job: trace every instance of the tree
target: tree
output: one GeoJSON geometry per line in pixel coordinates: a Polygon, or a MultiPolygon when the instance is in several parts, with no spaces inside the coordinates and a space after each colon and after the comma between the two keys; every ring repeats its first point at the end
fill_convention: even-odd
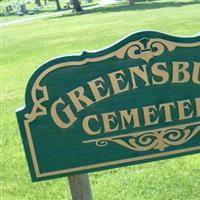
{"type": "Polygon", "coordinates": [[[59,0],[55,0],[55,1],[57,8],[58,12],[60,10],[62,10],[59,0]]]}
{"type": "Polygon", "coordinates": [[[73,10],[73,12],[78,12],[83,11],[83,10],[80,4],[79,0],[72,0],[73,10]]]}
{"type": "Polygon", "coordinates": [[[59,0],[55,0],[56,4],[57,10],[62,10],[62,8],[61,8],[59,0]]]}
{"type": "Polygon", "coordinates": [[[47,4],[47,0],[44,0],[45,7],[47,4]]]}
{"type": "Polygon", "coordinates": [[[135,0],[128,0],[129,4],[131,5],[135,3],[135,0]]]}
{"type": "Polygon", "coordinates": [[[35,4],[38,6],[42,6],[41,1],[39,0],[35,0],[35,4]]]}

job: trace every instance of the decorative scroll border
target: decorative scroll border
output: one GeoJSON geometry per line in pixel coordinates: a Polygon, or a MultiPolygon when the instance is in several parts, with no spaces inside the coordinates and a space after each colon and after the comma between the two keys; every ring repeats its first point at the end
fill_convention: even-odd
{"type": "Polygon", "coordinates": [[[109,54],[100,57],[92,58],[87,58],[81,61],[77,61],[65,62],[58,64],[52,66],[42,72],[38,77],[34,83],[32,89],[31,94],[34,105],[33,106],[31,113],[26,113],[25,118],[30,122],[31,122],[37,118],[39,116],[46,115],[47,113],[46,107],[42,105],[42,103],[49,100],[47,86],[41,86],[40,84],[43,79],[50,73],[55,70],[65,67],[72,66],[76,66],[83,65],[87,63],[97,62],[102,61],[108,59],[112,57],[116,57],[120,59],[124,59],[127,54],[129,58],[134,59],[141,59],[145,61],[145,62],[149,62],[153,57],[158,56],[164,53],[165,50],[168,50],[169,52],[173,51],[178,47],[196,47],[200,46],[200,42],[190,43],[182,43],[174,42],[163,39],[157,38],[153,39],[149,39],[144,37],[140,40],[135,41],[129,43],[117,50],[109,54]],[[43,93],[43,97],[39,99],[37,98],[37,94],[38,92],[43,93]],[[141,42],[145,40],[148,40],[147,44],[144,44],[141,42]]]}
{"type": "Polygon", "coordinates": [[[71,66],[76,66],[83,65],[87,63],[97,62],[105,60],[115,56],[120,59],[125,58],[126,54],[129,58],[136,59],[141,59],[147,62],[151,60],[154,56],[158,56],[162,54],[166,49],[170,52],[174,50],[178,47],[196,47],[200,46],[200,42],[186,43],[182,43],[174,42],[163,39],[158,38],[150,39],[145,46],[141,41],[148,38],[143,38],[143,39],[131,42],[111,53],[103,56],[92,58],[87,58],[81,61],[73,61],[56,64],[43,71],[37,78],[34,83],[31,91],[31,95],[33,102],[33,106],[31,112],[24,115],[25,119],[24,120],[25,135],[26,134],[30,150],[30,154],[32,158],[34,168],[36,177],[39,178],[57,175],[61,174],[74,172],[82,170],[94,169],[99,167],[103,167],[120,164],[150,159],[164,156],[173,155],[200,150],[200,146],[173,151],[158,153],[150,155],[132,158],[114,161],[112,162],[100,163],[93,165],[86,166],[49,172],[41,173],[39,167],[30,129],[30,123],[35,120],[38,116],[42,116],[47,114],[47,109],[41,104],[44,102],[49,100],[47,87],[40,85],[41,81],[50,73],[55,70],[66,67],[71,66]],[[39,99],[37,97],[37,92],[43,93],[43,97],[39,99]]]}
{"type": "MultiPolygon", "coordinates": [[[[172,151],[156,153],[154,154],[131,158],[118,160],[114,161],[101,163],[89,165],[87,166],[77,167],[69,169],[66,169],[48,172],[42,173],[41,174],[37,160],[33,143],[30,129],[28,121],[24,121],[26,132],[30,148],[31,154],[33,160],[33,164],[35,172],[35,174],[37,178],[41,178],[45,177],[58,175],[68,173],[77,172],[77,171],[93,169],[101,167],[105,167],[110,166],[123,164],[137,161],[141,161],[150,159],[157,158],[165,156],[175,155],[184,153],[196,151],[200,151],[200,146],[197,146],[183,149],[172,151]]],[[[192,123],[184,125],[185,127],[187,126],[191,126],[196,124],[200,125],[200,122],[196,123],[192,123]]],[[[200,132],[198,133],[195,134],[200,134],[200,132]]],[[[85,143],[87,142],[86,140],[85,143]]]]}
{"type": "Polygon", "coordinates": [[[159,129],[150,130],[142,132],[133,133],[122,135],[116,136],[97,139],[82,141],[84,143],[94,143],[98,147],[104,147],[108,145],[110,143],[115,143],[127,149],[134,151],[142,152],[152,150],[156,150],[163,151],[167,148],[171,146],[178,146],[183,144],[187,142],[197,135],[198,134],[200,134],[200,122],[199,122],[191,124],[175,126],[159,129]],[[191,126],[194,126],[195,124],[196,126],[191,128],[191,126]]]}

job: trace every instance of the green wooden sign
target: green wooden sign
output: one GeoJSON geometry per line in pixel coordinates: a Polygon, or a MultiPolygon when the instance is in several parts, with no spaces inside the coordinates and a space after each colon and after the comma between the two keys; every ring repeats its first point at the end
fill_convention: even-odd
{"type": "Polygon", "coordinates": [[[59,57],[42,64],[31,77],[27,86],[25,97],[25,107],[17,111],[17,117],[33,182],[62,176],[78,174],[134,164],[147,162],[200,152],[200,35],[193,37],[176,37],[153,31],[145,31],[132,34],[113,45],[97,52],[88,52],[84,51],[79,55],[72,55],[59,57]]]}

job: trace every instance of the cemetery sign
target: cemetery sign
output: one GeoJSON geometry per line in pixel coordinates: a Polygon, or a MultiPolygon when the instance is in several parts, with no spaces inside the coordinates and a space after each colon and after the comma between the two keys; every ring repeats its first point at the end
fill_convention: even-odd
{"type": "Polygon", "coordinates": [[[192,37],[177,37],[153,31],[144,31],[130,35],[113,45],[97,52],[90,52],[84,51],[79,55],[71,55],[55,58],[41,65],[31,77],[27,86],[25,97],[25,107],[17,111],[17,118],[33,182],[62,176],[78,174],[128,165],[141,163],[200,152],[200,35],[192,37]]]}

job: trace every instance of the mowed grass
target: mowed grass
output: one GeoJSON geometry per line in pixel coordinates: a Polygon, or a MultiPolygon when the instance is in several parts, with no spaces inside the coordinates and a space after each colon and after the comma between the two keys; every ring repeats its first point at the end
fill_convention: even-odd
{"type": "MultiPolygon", "coordinates": [[[[84,49],[94,50],[102,48],[115,42],[130,33],[141,30],[151,29],[177,35],[182,35],[187,36],[197,34],[200,30],[200,2],[180,0],[169,1],[154,1],[147,3],[143,2],[130,6],[125,3],[98,9],[77,15],[65,16],[35,21],[24,24],[7,27],[2,29],[2,37],[3,44],[1,73],[1,93],[2,97],[1,104],[1,146],[2,150],[1,169],[2,200],[58,200],[71,199],[68,185],[66,177],[43,182],[32,183],[29,174],[18,127],[16,122],[15,109],[24,105],[24,93],[27,82],[32,73],[40,64],[53,57],[65,54],[78,53],[84,49]]],[[[139,165],[98,172],[90,174],[91,183],[95,200],[200,200],[200,157],[197,153],[196,155],[139,165]]]]}

